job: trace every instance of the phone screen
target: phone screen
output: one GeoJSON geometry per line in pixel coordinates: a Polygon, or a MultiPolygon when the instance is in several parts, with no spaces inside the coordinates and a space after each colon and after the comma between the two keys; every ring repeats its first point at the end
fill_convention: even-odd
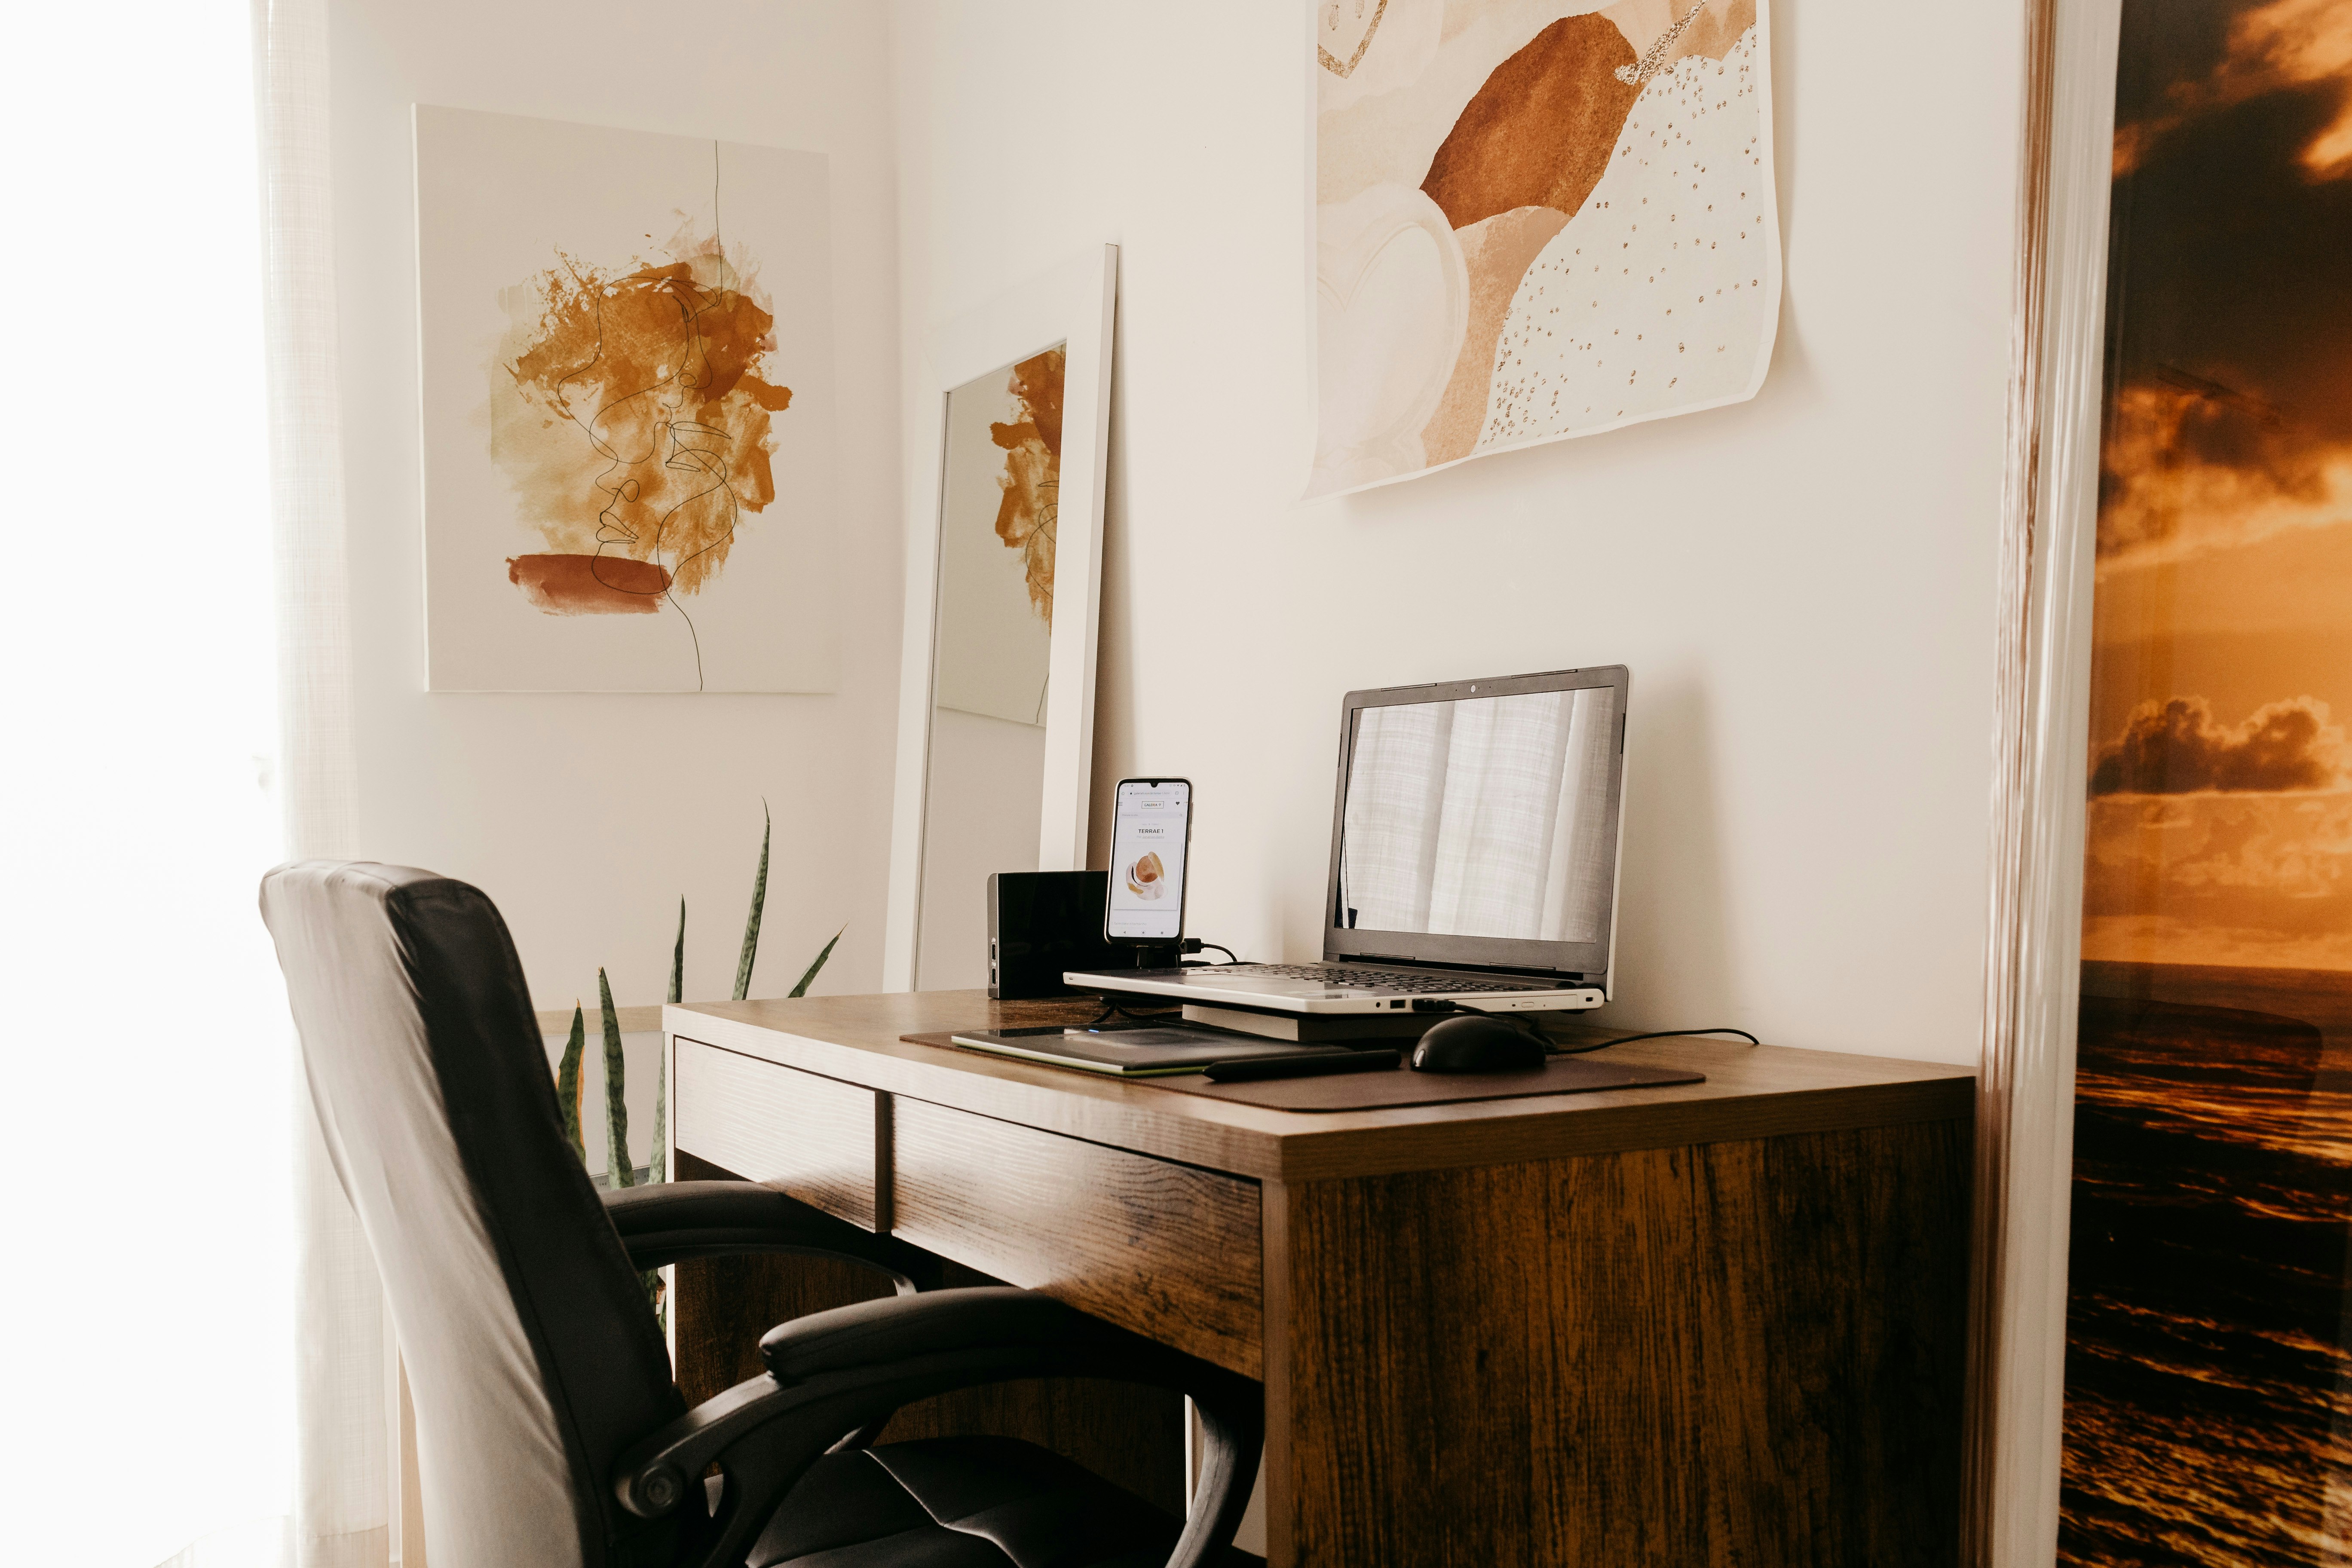
{"type": "Polygon", "coordinates": [[[1129,779],[1118,784],[1105,926],[1106,938],[1116,941],[1173,943],[1182,937],[1185,863],[1189,835],[1190,783],[1181,779],[1129,779]]]}

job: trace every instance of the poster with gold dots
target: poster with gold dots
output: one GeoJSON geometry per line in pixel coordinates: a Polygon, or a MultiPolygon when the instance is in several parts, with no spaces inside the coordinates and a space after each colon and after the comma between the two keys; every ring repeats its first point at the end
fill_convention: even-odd
{"type": "Polygon", "coordinates": [[[1565,0],[1315,0],[1315,321],[1318,391],[1317,449],[1307,495],[1336,494],[1419,475],[1470,458],[1746,400],[1762,384],[1775,337],[1781,277],[1772,157],[1768,0],[1622,0],[1603,9],[1565,0]]]}

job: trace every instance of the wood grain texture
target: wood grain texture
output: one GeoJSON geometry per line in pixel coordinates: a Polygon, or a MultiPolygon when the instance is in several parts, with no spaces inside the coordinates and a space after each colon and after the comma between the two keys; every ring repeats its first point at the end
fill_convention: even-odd
{"type": "Polygon", "coordinates": [[[869,1229],[887,1229],[887,1216],[877,1206],[883,1202],[878,1097],[872,1089],[681,1039],[676,1046],[676,1146],[753,1181],[781,1184],[803,1202],[869,1229]]]}
{"type": "Polygon", "coordinates": [[[664,1026],[676,1035],[881,1090],[1253,1179],[1296,1182],[1539,1159],[1965,1117],[1972,1110],[1974,1078],[1969,1069],[1941,1064],[1696,1039],[1647,1041],[1613,1048],[1611,1056],[1633,1063],[1690,1068],[1706,1074],[1706,1083],[1553,1098],[1312,1115],[1234,1104],[1055,1068],[902,1041],[906,1034],[1086,1020],[1096,1009],[1087,999],[992,1004],[982,992],[941,992],[670,1006],[664,1026]]]}
{"type": "MultiPolygon", "coordinates": [[[[675,1266],[672,1300],[675,1331],[674,1375],[688,1403],[695,1405],[764,1371],[757,1342],[771,1327],[813,1312],[889,1295],[892,1283],[877,1272],[831,1259],[778,1255],[751,1255],[681,1262],[675,1266]]],[[[743,1174],[683,1149],[676,1151],[676,1180],[748,1180],[743,1174]]]]}
{"type": "MultiPolygon", "coordinates": [[[[1063,1455],[1171,1512],[1182,1512],[1182,1399],[1165,1391],[1092,1380],[1025,1380],[945,1395],[908,1406],[896,1415],[879,1441],[982,1433],[1021,1437],[1063,1455]]],[[[763,1372],[757,1343],[768,1328],[799,1316],[888,1294],[888,1284],[871,1271],[820,1258],[766,1255],[677,1264],[674,1301],[677,1347],[677,1381],[688,1404],[697,1404],[763,1372]]],[[[738,1174],[680,1152],[679,1180],[720,1180],[738,1174]]],[[[1003,1282],[949,1262],[944,1270],[950,1287],[1003,1282]]]]}
{"type": "MultiPolygon", "coordinates": [[[[1392,1055],[1386,1070],[1258,1080],[1213,1081],[1195,1072],[1152,1079],[1151,1087],[1160,1092],[1195,1095],[1223,1102],[1325,1115],[1341,1112],[1594,1092],[1636,1086],[1657,1086],[1695,1081],[1703,1076],[1690,1070],[1639,1065],[1612,1058],[1564,1054],[1524,1070],[1467,1074],[1431,1074],[1404,1069],[1392,1055]]],[[[908,1037],[909,1043],[947,1047],[981,1055],[973,1047],[957,1047],[950,1034],[908,1037]]]]}
{"type": "Polygon", "coordinates": [[[1261,1238],[1257,1184],[899,1097],[891,1100],[893,1233],[902,1239],[1015,1284],[1042,1290],[1099,1317],[1252,1377],[1261,1373],[1261,1238]]]}
{"type": "Polygon", "coordinates": [[[1267,1197],[1281,1279],[1267,1294],[1285,1321],[1270,1332],[1270,1562],[1370,1568],[1385,1564],[1946,1564],[1957,1562],[1970,1130],[1958,1121],[1284,1187],[1267,1197]]]}

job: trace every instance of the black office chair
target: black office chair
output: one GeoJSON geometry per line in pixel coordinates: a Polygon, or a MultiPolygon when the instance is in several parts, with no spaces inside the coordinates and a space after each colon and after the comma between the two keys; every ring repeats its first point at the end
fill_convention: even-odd
{"type": "Polygon", "coordinates": [[[686,1183],[599,1194],[563,1137],[544,1049],[507,929],[489,900],[471,887],[417,869],[312,861],[266,877],[260,900],[286,978],[312,1099],[335,1166],[380,1268],[414,1397],[427,1545],[435,1568],[1221,1568],[1260,1561],[1231,1549],[1263,1439],[1257,1384],[1102,1322],[1032,1291],[992,1289],[914,1292],[936,1260],[751,1183],[686,1183]],[[1042,1375],[1109,1378],[1186,1393],[1202,1415],[1208,1451],[1189,1521],[1180,1521],[1062,1458],[1011,1438],[963,1437],[866,1447],[894,1409],[955,1388],[1042,1375]],[[761,1341],[768,1373],[688,1410],[636,1272],[683,1259],[752,1250],[832,1254],[886,1272],[901,1294],[787,1322],[761,1341]]]}

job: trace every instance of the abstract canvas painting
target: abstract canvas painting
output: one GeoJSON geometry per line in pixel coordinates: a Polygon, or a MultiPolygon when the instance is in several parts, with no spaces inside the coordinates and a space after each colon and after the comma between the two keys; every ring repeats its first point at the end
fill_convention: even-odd
{"type": "Polygon", "coordinates": [[[2112,176],[2094,617],[2082,989],[2075,1086],[2059,1562],[2111,1568],[2158,1563],[2313,1568],[2352,1561],[2352,0],[2126,0],[2122,8],[2112,176]]]}
{"type": "Polygon", "coordinates": [[[1622,0],[1605,7],[1567,0],[1315,0],[1315,312],[1318,394],[1317,450],[1307,494],[1332,494],[1402,479],[1477,456],[1745,400],[1762,384],[1776,331],[1781,276],[1773,176],[1768,0],[1622,0]]]}
{"type": "Polygon", "coordinates": [[[827,691],[836,679],[832,491],[833,414],[826,164],[822,155],[419,105],[415,112],[429,675],[435,690],[827,691]]]}

